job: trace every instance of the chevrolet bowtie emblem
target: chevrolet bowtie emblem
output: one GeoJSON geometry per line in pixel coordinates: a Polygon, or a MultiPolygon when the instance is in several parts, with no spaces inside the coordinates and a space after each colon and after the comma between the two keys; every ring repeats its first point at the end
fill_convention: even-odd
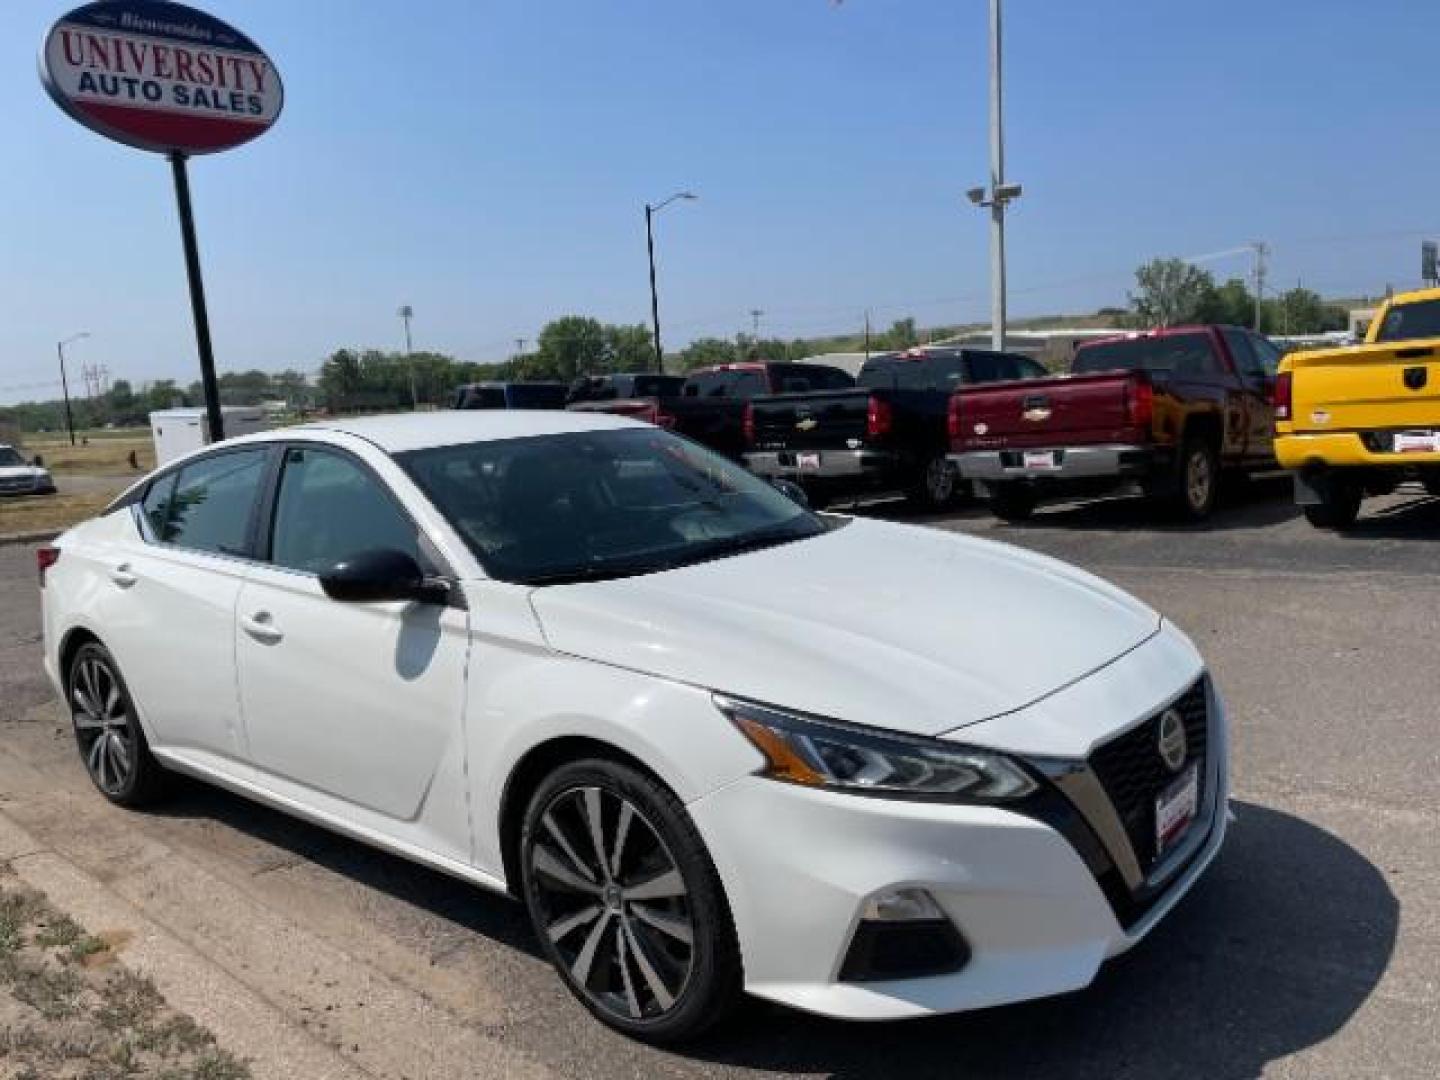
{"type": "Polygon", "coordinates": [[[812,417],[808,417],[797,422],[795,426],[797,430],[808,432],[818,426],[818,421],[812,417]]]}

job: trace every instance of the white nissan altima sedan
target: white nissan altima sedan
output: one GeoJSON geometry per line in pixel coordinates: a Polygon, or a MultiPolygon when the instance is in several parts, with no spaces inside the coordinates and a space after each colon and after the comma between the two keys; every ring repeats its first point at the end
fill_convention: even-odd
{"type": "Polygon", "coordinates": [[[1226,728],[1222,702],[1190,640],[1150,609],[1102,581],[1051,559],[944,531],[811,513],[783,493],[695,444],[650,426],[593,413],[457,412],[328,422],[229,441],[167,466],[40,552],[47,668],[72,713],[79,753],[97,788],[115,803],[135,807],[159,795],[169,771],[199,777],[490,889],[507,890],[525,902],[541,945],[573,993],[602,1021],[642,1039],[679,1040],[714,1022],[743,991],[830,1016],[879,1020],[987,1006],[1080,988],[1163,917],[1217,854],[1226,828],[1226,728]]]}

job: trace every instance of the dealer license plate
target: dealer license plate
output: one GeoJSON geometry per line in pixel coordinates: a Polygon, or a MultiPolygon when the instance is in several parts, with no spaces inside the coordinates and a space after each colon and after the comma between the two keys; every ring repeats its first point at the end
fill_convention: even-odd
{"type": "Polygon", "coordinates": [[[798,453],[796,456],[796,463],[798,469],[805,470],[818,470],[821,466],[821,453],[798,453]]]}
{"type": "Polygon", "coordinates": [[[1024,451],[1022,459],[1023,467],[1027,469],[1044,470],[1054,470],[1058,468],[1057,453],[1051,449],[1044,451],[1024,451]]]}
{"type": "Polygon", "coordinates": [[[1428,453],[1440,451],[1440,433],[1433,431],[1410,431],[1396,433],[1394,437],[1394,451],[1400,453],[1428,453]]]}
{"type": "Polygon", "coordinates": [[[1155,806],[1156,846],[1157,855],[1162,855],[1169,851],[1187,832],[1196,815],[1198,804],[1198,766],[1192,765],[1157,797],[1155,806]]]}

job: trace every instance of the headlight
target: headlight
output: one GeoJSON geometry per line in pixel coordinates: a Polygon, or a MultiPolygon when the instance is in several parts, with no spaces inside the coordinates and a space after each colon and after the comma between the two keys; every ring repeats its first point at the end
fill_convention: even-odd
{"type": "Polygon", "coordinates": [[[858,726],[794,715],[751,703],[716,696],[717,705],[766,758],[765,776],[792,783],[856,793],[966,802],[1001,802],[1023,798],[1036,790],[1037,784],[1023,768],[1003,754],[929,739],[909,737],[858,726]]]}

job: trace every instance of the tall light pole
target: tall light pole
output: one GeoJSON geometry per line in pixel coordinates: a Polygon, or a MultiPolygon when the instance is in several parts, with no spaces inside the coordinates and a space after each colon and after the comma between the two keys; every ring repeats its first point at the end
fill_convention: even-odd
{"type": "Polygon", "coordinates": [[[57,342],[57,352],[62,380],[62,390],[64,401],[66,422],[70,443],[73,447],[76,441],[70,399],[68,391],[68,381],[65,364],[65,346],[75,341],[92,336],[88,332],[79,332],[57,342]]]}
{"type": "Polygon", "coordinates": [[[412,401],[412,411],[418,410],[418,400],[413,362],[413,348],[411,334],[411,321],[413,317],[413,309],[411,305],[405,304],[398,309],[397,314],[403,323],[405,336],[407,365],[412,401]]]}
{"type": "Polygon", "coordinates": [[[694,200],[699,197],[689,191],[677,192],[654,206],[647,202],[645,206],[645,214],[649,263],[649,278],[651,298],[653,334],[656,366],[657,373],[663,373],[663,350],[661,342],[656,275],[653,223],[654,215],[677,200],[694,200]]]}
{"type": "Polygon", "coordinates": [[[991,213],[991,347],[998,351],[1004,348],[1006,328],[1006,275],[1004,221],[1006,205],[1021,195],[1022,185],[1006,183],[1004,177],[1003,113],[1002,102],[1002,0],[990,0],[990,108],[989,112],[990,182],[988,188],[981,187],[970,189],[966,195],[974,205],[989,208],[991,213]]]}

